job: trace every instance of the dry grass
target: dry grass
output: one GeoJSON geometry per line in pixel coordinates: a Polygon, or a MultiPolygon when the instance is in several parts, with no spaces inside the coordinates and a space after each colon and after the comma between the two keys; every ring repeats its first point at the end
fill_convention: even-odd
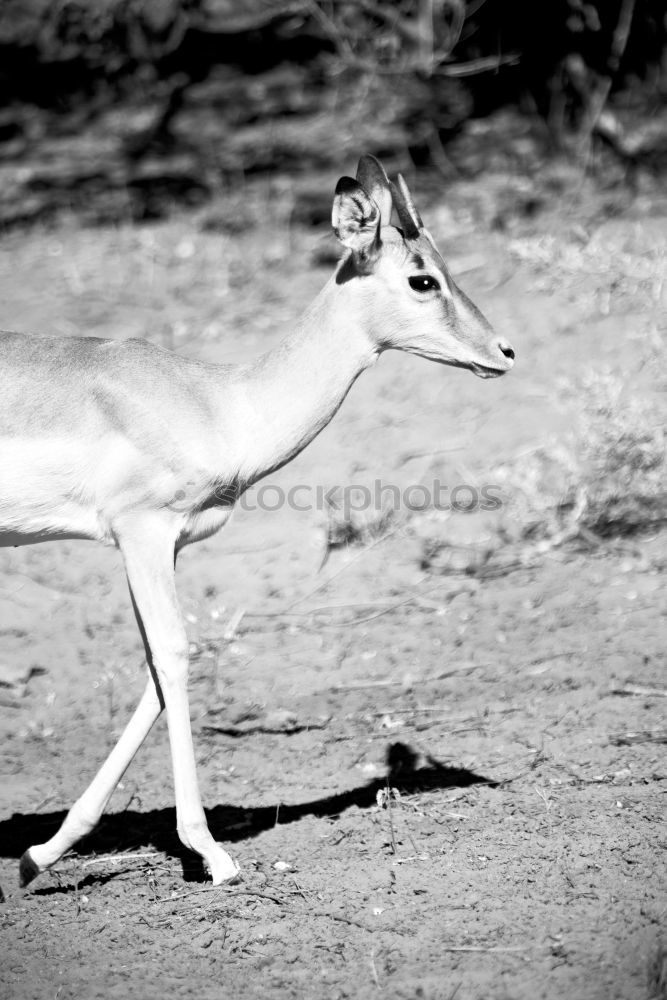
{"type": "Polygon", "coordinates": [[[569,439],[540,447],[500,467],[496,472],[509,498],[507,521],[513,522],[515,528],[508,533],[518,540],[539,540],[574,537],[583,531],[601,538],[626,536],[664,525],[667,521],[667,495],[665,491],[666,446],[664,425],[656,398],[644,392],[634,392],[629,382],[618,373],[588,373],[569,389],[572,397],[580,401],[579,412],[569,439]]]}
{"type": "Polygon", "coordinates": [[[667,493],[665,489],[666,442],[664,424],[655,401],[643,394],[633,395],[627,384],[616,375],[594,375],[584,380],[583,388],[587,395],[576,452],[580,470],[580,483],[571,485],[568,500],[571,508],[573,501],[573,491],[582,490],[584,495],[581,523],[598,535],[606,537],[631,534],[667,523],[667,493]]]}
{"type": "Polygon", "coordinates": [[[666,454],[665,426],[656,394],[638,391],[618,373],[593,373],[570,385],[567,391],[572,397],[573,426],[570,435],[526,451],[495,468],[492,479],[503,489],[504,501],[501,517],[490,529],[486,522],[483,536],[462,546],[435,536],[424,539],[422,550],[422,567],[432,572],[493,577],[537,561],[548,551],[569,544],[598,545],[604,540],[621,539],[667,525],[666,454]]]}
{"type": "Polygon", "coordinates": [[[371,544],[386,535],[393,525],[395,517],[394,511],[390,508],[379,511],[373,508],[368,510],[359,511],[329,507],[327,513],[327,523],[325,527],[325,541],[326,551],[325,560],[333,550],[353,546],[365,546],[371,544]]]}

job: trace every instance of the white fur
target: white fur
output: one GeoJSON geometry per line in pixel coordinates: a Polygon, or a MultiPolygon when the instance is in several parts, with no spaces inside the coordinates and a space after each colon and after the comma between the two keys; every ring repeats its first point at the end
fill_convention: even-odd
{"type": "Polygon", "coordinates": [[[500,374],[513,366],[507,348],[453,282],[430,236],[423,230],[407,243],[396,229],[381,224],[391,208],[381,167],[367,169],[382,209],[350,179],[340,186],[335,212],[343,243],[352,250],[292,333],[283,343],[253,364],[233,367],[190,361],[141,341],[114,342],[89,339],[38,339],[0,334],[0,545],[30,544],[57,538],[84,538],[117,545],[122,553],[151,671],[145,694],[116,747],[52,839],[27,851],[22,863],[26,880],[53,863],[96,823],[111,794],[163,707],[167,710],[179,834],[183,843],[200,854],[217,884],[236,875],[236,865],[208,831],[198,788],[187,698],[188,642],[178,607],[174,579],[174,557],[182,546],[215,533],[229,520],[235,498],[250,485],[291,460],[331,420],[357,377],[387,348],[400,349],[444,363],[467,367],[481,375],[500,374]],[[439,280],[440,290],[418,295],[407,283],[416,263],[439,280]]]}

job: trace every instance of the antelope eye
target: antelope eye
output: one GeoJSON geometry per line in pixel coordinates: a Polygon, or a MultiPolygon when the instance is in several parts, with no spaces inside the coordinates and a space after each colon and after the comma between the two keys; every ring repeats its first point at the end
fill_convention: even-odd
{"type": "Polygon", "coordinates": [[[422,293],[440,290],[440,285],[436,279],[429,275],[416,275],[408,278],[409,285],[414,291],[422,293]]]}

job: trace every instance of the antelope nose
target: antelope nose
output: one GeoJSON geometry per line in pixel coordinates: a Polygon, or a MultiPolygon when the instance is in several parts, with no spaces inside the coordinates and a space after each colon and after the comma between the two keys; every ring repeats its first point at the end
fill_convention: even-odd
{"type": "Polygon", "coordinates": [[[498,346],[502,354],[508,359],[514,361],[515,357],[515,353],[513,349],[509,344],[509,343],[503,340],[498,341],[498,346]]]}

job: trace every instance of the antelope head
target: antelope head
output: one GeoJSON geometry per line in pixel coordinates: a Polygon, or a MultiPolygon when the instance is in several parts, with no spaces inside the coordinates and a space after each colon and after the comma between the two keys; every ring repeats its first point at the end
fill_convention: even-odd
{"type": "Polygon", "coordinates": [[[395,186],[388,178],[382,166],[374,157],[367,155],[360,159],[356,179],[342,176],[336,188],[332,217],[333,228],[340,242],[349,252],[342,261],[336,276],[337,283],[356,282],[364,324],[377,350],[399,349],[448,365],[465,368],[484,378],[502,375],[513,367],[515,353],[509,343],[497,336],[481,312],[456,285],[430,234],[424,227],[403,177],[399,175],[395,186]],[[392,211],[396,214],[399,226],[391,226],[392,211]]]}

